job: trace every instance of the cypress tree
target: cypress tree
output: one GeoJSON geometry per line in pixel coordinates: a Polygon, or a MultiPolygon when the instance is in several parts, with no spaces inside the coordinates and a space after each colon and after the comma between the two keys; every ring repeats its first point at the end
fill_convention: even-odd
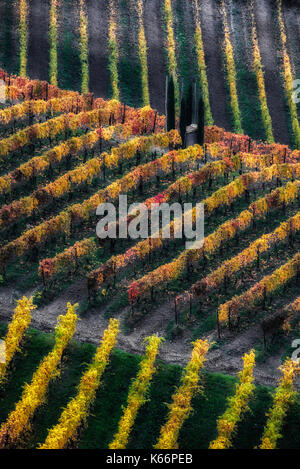
{"type": "Polygon", "coordinates": [[[169,79],[168,86],[167,107],[167,131],[169,131],[175,129],[175,98],[174,81],[172,75],[169,79]]]}
{"type": "Polygon", "coordinates": [[[186,106],[186,125],[188,126],[192,124],[193,110],[193,85],[191,84],[188,89],[187,99],[186,106]]]}
{"type": "Polygon", "coordinates": [[[202,96],[201,96],[199,100],[198,111],[198,122],[197,137],[197,141],[199,145],[203,146],[204,144],[204,138],[205,122],[204,103],[202,96]]]}
{"type": "Polygon", "coordinates": [[[183,97],[181,101],[180,114],[180,121],[179,123],[180,133],[182,141],[182,148],[185,148],[186,126],[187,128],[186,116],[187,118],[186,113],[187,109],[186,108],[186,101],[184,97],[183,97]]]}

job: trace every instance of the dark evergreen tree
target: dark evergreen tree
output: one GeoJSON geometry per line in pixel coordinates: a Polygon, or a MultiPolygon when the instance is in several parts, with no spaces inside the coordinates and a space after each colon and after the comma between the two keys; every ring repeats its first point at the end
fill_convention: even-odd
{"type": "Polygon", "coordinates": [[[187,126],[191,125],[192,124],[193,114],[193,87],[192,83],[189,87],[187,96],[186,109],[186,122],[187,126]]]}
{"type": "Polygon", "coordinates": [[[168,83],[167,104],[167,130],[169,131],[175,129],[175,98],[174,81],[172,75],[169,79],[168,83]]]}
{"type": "Polygon", "coordinates": [[[181,101],[180,114],[180,118],[179,125],[180,133],[182,141],[182,147],[185,148],[186,126],[187,128],[186,115],[186,101],[184,97],[183,97],[181,101]]]}
{"type": "Polygon", "coordinates": [[[204,138],[205,122],[204,103],[202,96],[201,96],[199,100],[198,109],[198,122],[197,137],[197,141],[199,145],[203,146],[204,144],[204,138]]]}

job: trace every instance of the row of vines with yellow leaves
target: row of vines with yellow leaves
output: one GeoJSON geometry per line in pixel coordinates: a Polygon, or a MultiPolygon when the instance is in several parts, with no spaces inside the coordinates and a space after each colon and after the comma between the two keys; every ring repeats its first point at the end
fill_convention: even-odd
{"type": "Polygon", "coordinates": [[[239,133],[243,133],[241,114],[239,104],[237,89],[237,76],[236,69],[233,46],[232,45],[230,36],[230,32],[228,24],[226,8],[224,0],[222,0],[221,5],[222,15],[223,19],[224,39],[225,71],[226,69],[227,80],[230,94],[230,98],[231,110],[233,118],[233,126],[234,132],[239,133]]]}
{"type": "MultiPolygon", "coordinates": [[[[22,255],[32,248],[32,243],[37,247],[42,245],[49,239],[60,234],[70,235],[74,222],[78,223],[88,221],[100,204],[106,202],[108,196],[110,200],[116,200],[121,193],[125,193],[137,187],[140,181],[140,177],[144,175],[145,178],[151,178],[158,172],[158,166],[154,161],[143,166],[143,173],[140,166],[119,180],[114,182],[104,189],[101,189],[89,198],[78,204],[74,204],[61,211],[57,216],[53,217],[26,231],[18,238],[5,245],[0,251],[1,264],[2,268],[17,255],[18,256],[22,255]]],[[[168,168],[172,163],[173,159],[171,155],[161,157],[161,169],[168,168]]],[[[180,143],[180,137],[176,130],[170,134],[175,136],[175,142],[180,143]]],[[[161,142],[169,142],[168,136],[162,135],[161,142]]],[[[190,159],[190,154],[185,151],[186,159],[190,159]]]]}
{"type": "Polygon", "coordinates": [[[278,440],[282,437],[281,433],[285,418],[291,406],[295,401],[297,393],[293,385],[295,377],[300,373],[299,364],[288,358],[280,369],[283,375],[280,384],[275,391],[273,398],[273,405],[267,415],[268,419],[261,440],[260,449],[276,449],[278,440]]]}
{"type": "MultiPolygon", "coordinates": [[[[75,187],[80,186],[85,183],[91,185],[100,174],[108,169],[116,168],[119,162],[125,160],[130,160],[134,155],[144,144],[144,148],[149,148],[150,144],[154,146],[163,142],[167,147],[175,131],[168,134],[154,134],[148,137],[138,137],[113,148],[111,154],[104,152],[99,156],[92,158],[64,174],[55,180],[42,187],[40,187],[30,195],[14,201],[8,205],[3,205],[0,209],[0,229],[19,219],[28,217],[51,201],[59,198],[68,193],[74,191],[75,187]]],[[[101,128],[90,134],[90,138],[87,143],[92,146],[98,140],[110,141],[114,137],[117,139],[126,139],[130,131],[128,127],[120,125],[106,128],[101,128]]],[[[80,142],[84,141],[86,146],[87,138],[80,140],[80,142]]],[[[71,150],[74,151],[74,146],[71,150]]]]}
{"type": "Polygon", "coordinates": [[[157,336],[151,336],[144,340],[147,343],[145,356],[142,359],[139,366],[139,371],[136,378],[132,383],[128,392],[127,403],[118,426],[118,430],[109,446],[109,449],[126,449],[133,426],[138,412],[141,406],[145,404],[147,400],[147,392],[151,384],[152,377],[156,370],[154,366],[159,347],[163,339],[157,336]]]}
{"type": "Polygon", "coordinates": [[[185,421],[189,416],[192,411],[192,400],[195,395],[200,389],[199,382],[199,373],[204,364],[206,355],[210,347],[208,341],[197,340],[194,345],[190,361],[184,370],[181,380],[181,384],[177,391],[172,398],[172,402],[169,406],[169,415],[167,421],[161,429],[159,438],[154,448],[159,449],[178,449],[178,440],[180,431],[185,421]]]}
{"type": "Polygon", "coordinates": [[[232,445],[232,439],[237,429],[238,424],[240,423],[246,411],[249,410],[249,401],[255,390],[254,379],[253,373],[255,364],[255,353],[253,349],[249,354],[245,354],[243,358],[244,365],[242,370],[239,374],[239,382],[236,386],[236,393],[229,399],[229,403],[227,408],[223,415],[218,420],[217,425],[218,435],[216,439],[209,444],[209,449],[220,450],[229,449],[232,445]]]}
{"type": "MultiPolygon", "coordinates": [[[[246,320],[257,304],[263,304],[271,297],[275,295],[277,291],[293,279],[299,277],[300,267],[300,255],[298,252],[294,257],[277,269],[257,283],[251,288],[239,296],[235,296],[229,301],[219,306],[218,313],[218,320],[221,325],[225,325],[232,326],[233,322],[237,322],[241,324],[242,320],[246,320]]],[[[293,197],[292,192],[289,196],[293,197]]]]}
{"type": "MultiPolygon", "coordinates": [[[[137,110],[130,108],[125,108],[115,100],[106,102],[102,105],[92,111],[85,113],[81,113],[76,116],[71,114],[71,121],[67,122],[68,129],[71,124],[73,130],[77,128],[76,123],[85,127],[90,126],[99,127],[101,128],[78,137],[74,137],[70,138],[39,156],[34,157],[22,164],[16,169],[7,174],[0,177],[0,194],[7,194],[11,192],[16,185],[20,186],[33,177],[43,173],[50,165],[54,166],[68,156],[75,157],[80,150],[92,148],[101,137],[104,140],[110,136],[113,128],[115,133],[124,137],[132,135],[149,134],[153,132],[159,132],[164,129],[164,117],[157,116],[156,112],[147,107],[137,110]],[[101,126],[109,125],[111,121],[115,121],[115,125],[106,128],[101,126]],[[120,123],[124,121],[124,125],[120,123]]],[[[25,135],[24,139],[28,140],[30,132],[36,131],[36,127],[25,128],[25,135]]],[[[5,139],[7,146],[11,148],[13,144],[13,139],[5,139]]],[[[63,120],[64,116],[59,116],[63,120]]],[[[126,145],[130,146],[130,142],[126,145]]]]}
{"type": "Polygon", "coordinates": [[[33,304],[32,298],[28,299],[24,297],[17,301],[17,305],[14,311],[12,319],[8,327],[8,331],[5,337],[4,342],[4,360],[1,360],[0,365],[0,383],[2,383],[6,376],[7,370],[13,359],[16,353],[20,351],[20,348],[25,334],[31,322],[32,317],[31,312],[36,308],[33,304]]]}
{"type": "MultiPolygon", "coordinates": [[[[163,241],[162,233],[160,230],[158,235],[140,242],[122,254],[113,257],[88,275],[88,285],[91,290],[100,288],[104,282],[108,280],[119,271],[125,267],[147,257],[154,251],[162,247],[163,241]]],[[[190,192],[208,179],[226,174],[233,169],[231,164],[224,160],[207,164],[198,171],[194,172],[187,176],[180,177],[176,182],[172,184],[162,193],[154,197],[148,199],[143,203],[150,211],[152,204],[158,204],[169,203],[177,197],[181,197],[190,192]]],[[[135,218],[134,214],[129,214],[127,220],[127,224],[135,218]]],[[[203,154],[200,150],[197,160],[203,158],[203,154]]],[[[184,151],[187,155],[190,151],[190,147],[184,151]]],[[[174,232],[172,228],[170,230],[171,236],[174,236],[174,232]]],[[[193,157],[197,155],[194,152],[193,157]]],[[[171,165],[170,170],[173,170],[171,165]]]]}
{"type": "Polygon", "coordinates": [[[141,69],[142,94],[143,104],[145,106],[149,106],[150,104],[149,83],[148,70],[147,47],[147,43],[145,34],[144,23],[144,7],[143,0],[137,0],[136,5],[138,16],[139,27],[138,38],[138,50],[141,69]]]}
{"type": "Polygon", "coordinates": [[[38,449],[65,449],[72,441],[76,440],[79,427],[86,422],[91,407],[95,399],[97,390],[99,386],[103,374],[108,364],[111,353],[116,344],[117,338],[120,328],[119,321],[115,319],[111,319],[108,327],[105,331],[101,343],[96,352],[92,363],[88,367],[82,376],[78,388],[77,393],[73,399],[71,399],[62,413],[57,424],[49,430],[48,434],[44,443],[40,445],[38,449]]]}
{"type": "Polygon", "coordinates": [[[226,285],[229,280],[236,276],[238,272],[242,271],[255,262],[259,265],[261,255],[270,251],[280,244],[287,241],[291,242],[292,238],[294,238],[300,230],[300,213],[297,213],[296,215],[281,223],[280,226],[270,233],[263,235],[250,244],[249,246],[236,256],[222,263],[222,265],[211,273],[205,278],[193,285],[192,290],[195,296],[203,297],[213,293],[212,292],[223,284],[226,285]]]}
{"type": "Polygon", "coordinates": [[[28,36],[28,27],[27,23],[28,15],[28,5],[27,0],[19,0],[19,46],[20,68],[20,76],[26,77],[27,71],[27,58],[28,36]]]}
{"type": "Polygon", "coordinates": [[[283,57],[282,61],[283,75],[284,82],[286,95],[289,108],[290,116],[292,124],[293,134],[296,148],[300,151],[300,127],[299,123],[297,110],[297,106],[293,99],[293,82],[294,80],[292,67],[290,58],[288,53],[287,44],[287,39],[284,21],[282,13],[282,0],[277,0],[276,4],[277,6],[277,14],[279,25],[283,57]]]}
{"type": "Polygon", "coordinates": [[[4,139],[0,140],[0,160],[3,160],[10,155],[10,153],[21,149],[27,145],[36,141],[48,138],[52,139],[61,134],[67,131],[75,131],[81,127],[94,127],[99,124],[100,111],[96,110],[76,114],[70,113],[61,115],[42,123],[37,123],[22,130],[4,139]]]}
{"type": "Polygon", "coordinates": [[[49,80],[52,85],[57,86],[58,82],[58,26],[57,11],[58,7],[57,0],[51,0],[50,9],[50,16],[49,39],[49,50],[50,48],[49,55],[50,55],[49,62],[49,80]]]}
{"type": "Polygon", "coordinates": [[[254,9],[254,5],[253,0],[251,0],[250,5],[251,12],[252,30],[251,28],[252,40],[253,65],[256,76],[257,83],[258,87],[260,104],[261,111],[266,137],[267,143],[274,143],[274,138],[273,134],[272,121],[269,110],[268,105],[265,84],[264,74],[259,45],[258,41],[257,32],[254,9]]]}
{"type": "Polygon", "coordinates": [[[210,97],[209,88],[206,70],[207,69],[205,60],[205,56],[203,40],[201,24],[200,15],[200,8],[199,4],[197,0],[193,0],[193,3],[195,15],[195,33],[194,37],[197,60],[198,70],[201,88],[203,95],[204,106],[205,114],[205,124],[208,126],[212,126],[214,122],[213,119],[210,103],[210,97]]]}
{"type": "Polygon", "coordinates": [[[118,65],[119,63],[119,55],[117,35],[117,13],[116,9],[115,0],[109,0],[109,6],[110,14],[109,19],[108,40],[109,54],[108,63],[108,67],[110,74],[110,80],[112,91],[112,95],[113,99],[120,100],[119,79],[118,65]]]}
{"type": "MultiPolygon", "coordinates": [[[[180,277],[186,270],[190,266],[197,264],[201,258],[206,258],[216,253],[223,243],[235,237],[237,233],[241,233],[250,227],[254,220],[261,219],[271,210],[284,204],[291,204],[296,200],[299,190],[299,183],[296,181],[273,191],[268,195],[252,203],[248,210],[243,211],[237,218],[224,222],[215,232],[204,238],[203,246],[199,249],[185,250],[175,259],[167,264],[165,264],[150,272],[139,279],[132,282],[128,289],[130,303],[134,305],[136,300],[146,296],[150,291],[153,296],[154,287],[163,287],[168,283],[180,277]]],[[[213,212],[218,207],[232,203],[236,199],[237,199],[256,182],[263,176],[259,173],[248,173],[219,190],[206,200],[202,202],[206,206],[207,216],[213,212]]],[[[153,243],[148,241],[149,249],[153,250],[162,244],[162,240],[158,239],[153,243]],[[160,240],[160,244],[156,243],[160,240]]],[[[193,209],[191,216],[194,217],[197,212],[193,209]]],[[[288,178],[293,178],[293,171],[288,178]]],[[[180,221],[176,220],[179,227],[180,221]]],[[[168,238],[163,242],[169,242],[168,238]]]]}
{"type": "Polygon", "coordinates": [[[6,108],[0,110],[0,120],[1,124],[7,125],[13,122],[26,119],[31,114],[36,117],[46,114],[52,116],[55,114],[62,113],[75,112],[78,108],[78,111],[87,110],[86,102],[79,94],[76,96],[67,96],[63,98],[53,98],[49,101],[41,100],[28,100],[6,108]]]}
{"type": "Polygon", "coordinates": [[[88,20],[87,13],[85,9],[85,0],[80,0],[80,6],[79,4],[80,12],[80,54],[79,54],[81,66],[81,93],[88,93],[89,89],[89,71],[88,36],[88,20]]]}
{"type": "MultiPolygon", "coordinates": [[[[163,193],[145,200],[144,203],[150,210],[152,204],[159,204],[173,200],[175,196],[182,195],[190,191],[206,180],[210,176],[225,174],[226,170],[230,171],[233,167],[225,161],[210,163],[198,171],[193,173],[189,176],[182,176],[175,182],[169,186],[163,193]]],[[[79,260],[87,255],[95,252],[99,247],[99,243],[93,238],[88,238],[78,242],[73,246],[67,249],[53,258],[45,259],[40,262],[39,271],[45,281],[62,272],[65,270],[70,271],[70,267],[76,272],[79,260]]],[[[124,266],[124,262],[129,259],[132,263],[134,259],[140,259],[144,255],[149,254],[149,249],[150,245],[148,242],[148,247],[142,242],[135,247],[129,250],[123,255],[114,257],[105,264],[89,274],[89,282],[101,286],[105,271],[116,274],[118,270],[124,266]]],[[[137,215],[129,214],[126,223],[128,224],[137,215]]]]}
{"type": "MultiPolygon", "coordinates": [[[[88,238],[76,243],[61,253],[57,254],[54,258],[45,259],[40,262],[39,269],[40,274],[45,282],[66,269],[70,272],[70,268],[76,270],[78,266],[78,261],[83,257],[96,251],[99,246],[99,240],[97,243],[94,238],[88,238]]],[[[116,167],[119,161],[133,158],[137,151],[148,151],[152,145],[164,146],[171,145],[176,141],[173,137],[177,134],[176,130],[169,133],[153,135],[148,137],[142,137],[131,140],[117,147],[113,148],[110,155],[106,154],[105,157],[105,163],[106,167],[111,168],[116,167]]],[[[134,170],[129,176],[137,177],[136,174],[140,177],[142,170],[134,170]]],[[[150,167],[155,170],[155,164],[151,163],[150,167]]],[[[102,155],[102,165],[104,162],[104,155],[102,155]]],[[[185,155],[189,155],[187,151],[185,155]]]]}
{"type": "Polygon", "coordinates": [[[179,112],[179,103],[180,97],[178,77],[178,69],[176,57],[176,49],[174,33],[173,25],[173,21],[172,0],[164,0],[163,5],[164,16],[166,32],[166,42],[168,62],[168,71],[169,75],[173,77],[174,84],[175,106],[175,112],[177,116],[179,112]]]}
{"type": "MultiPolygon", "coordinates": [[[[88,274],[87,279],[88,287],[90,294],[94,294],[103,284],[104,282],[109,280],[121,270],[129,265],[133,265],[138,261],[145,258],[162,247],[164,242],[170,242],[169,237],[163,237],[162,230],[160,230],[151,237],[141,241],[129,249],[125,253],[110,258],[107,262],[88,274]]],[[[195,188],[208,176],[225,174],[228,167],[225,162],[219,162],[216,164],[211,164],[206,166],[196,173],[192,173],[190,178],[184,176],[176,182],[168,187],[164,193],[148,199],[143,203],[151,210],[151,204],[160,204],[170,202],[176,195],[181,196],[195,188]]],[[[203,156],[202,148],[195,145],[194,147],[190,147],[185,150],[179,150],[177,153],[173,152],[162,157],[167,166],[161,166],[164,172],[173,172],[174,168],[174,163],[200,160],[203,156]]],[[[174,239],[174,234],[179,223],[177,218],[176,223],[172,222],[170,225],[170,233],[171,239],[174,239]]],[[[127,219],[127,224],[136,217],[130,213],[127,219]]],[[[158,168],[159,159],[155,165],[158,168]]],[[[168,229],[169,225],[164,228],[168,229]]],[[[146,176],[143,176],[144,181],[146,176]]]]}
{"type": "Polygon", "coordinates": [[[59,366],[61,362],[63,353],[75,333],[77,317],[76,312],[77,305],[68,304],[68,312],[63,316],[59,316],[55,332],[55,342],[52,351],[44,358],[35,372],[30,383],[25,385],[21,398],[17,403],[14,410],[10,413],[6,421],[1,425],[0,432],[0,448],[9,447],[15,447],[18,443],[21,437],[25,436],[26,432],[30,429],[30,425],[35,413],[40,406],[45,403],[49,383],[59,375],[59,366]]]}

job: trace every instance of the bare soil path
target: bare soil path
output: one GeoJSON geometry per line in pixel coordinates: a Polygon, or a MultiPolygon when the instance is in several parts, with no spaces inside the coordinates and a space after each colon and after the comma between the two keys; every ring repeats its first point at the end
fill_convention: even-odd
{"type": "Polygon", "coordinates": [[[234,50],[235,60],[237,75],[237,86],[240,110],[241,112],[243,129],[245,133],[254,139],[260,140],[265,140],[266,136],[262,120],[258,92],[257,81],[253,69],[252,43],[251,36],[251,26],[250,7],[240,0],[226,0],[228,21],[231,34],[231,38],[234,50]]]}
{"type": "Polygon", "coordinates": [[[0,51],[0,55],[2,66],[6,69],[8,73],[18,73],[18,45],[17,38],[18,32],[17,19],[16,14],[13,14],[15,7],[11,2],[0,2],[0,42],[1,46],[0,51]]]}
{"type": "Polygon", "coordinates": [[[134,2],[126,0],[120,0],[118,11],[119,25],[117,31],[119,51],[119,69],[120,91],[121,100],[133,107],[140,107],[143,105],[142,98],[141,66],[140,64],[138,44],[138,35],[139,29],[137,11],[134,2]]]}
{"type": "MultiPolygon", "coordinates": [[[[283,5],[283,13],[286,29],[287,38],[289,55],[292,63],[293,71],[295,78],[300,79],[300,6],[292,3],[285,2],[283,5]]],[[[300,107],[299,103],[297,107],[298,113],[298,117],[300,120],[300,107]]]]}
{"type": "Polygon", "coordinates": [[[76,90],[79,91],[81,87],[81,69],[78,46],[79,34],[79,3],[75,3],[70,0],[64,0],[63,2],[59,2],[58,7],[58,70],[59,86],[63,88],[76,90]]]}
{"type": "Polygon", "coordinates": [[[283,11],[288,41],[289,51],[290,54],[294,72],[296,77],[300,78],[300,4],[294,4],[290,2],[283,2],[283,11]]]}
{"type": "Polygon", "coordinates": [[[227,95],[225,87],[225,78],[223,69],[222,48],[222,20],[218,6],[218,2],[214,0],[203,0],[201,3],[201,16],[204,46],[208,80],[210,92],[210,96],[212,112],[215,124],[224,128],[227,130],[231,130],[230,116],[228,115],[226,102],[227,98],[227,95]]]}
{"type": "Polygon", "coordinates": [[[48,39],[49,23],[49,6],[48,1],[41,9],[41,4],[40,0],[31,0],[29,3],[29,19],[28,26],[29,30],[28,47],[28,74],[32,79],[49,80],[49,43],[48,39]]]}
{"type": "Polygon", "coordinates": [[[89,31],[89,59],[90,81],[90,89],[94,92],[96,96],[100,96],[105,99],[108,98],[109,88],[109,74],[107,66],[108,64],[107,57],[108,59],[108,23],[109,19],[108,4],[107,0],[89,0],[87,3],[87,7],[89,31]]]}
{"type": "MultiPolygon", "coordinates": [[[[214,348],[209,351],[205,367],[207,371],[225,373],[231,375],[236,375],[242,367],[242,356],[263,339],[259,325],[254,325],[249,329],[237,335],[230,337],[218,348],[214,348]]],[[[165,335],[166,326],[173,317],[173,305],[167,301],[154,309],[140,321],[135,328],[128,333],[121,330],[117,347],[130,353],[144,353],[143,339],[152,334],[165,335]]],[[[85,283],[81,281],[73,285],[67,290],[61,294],[51,303],[34,311],[33,316],[32,327],[45,332],[53,332],[58,316],[66,311],[66,304],[71,298],[72,303],[79,302],[85,294],[85,283]]],[[[75,337],[79,341],[92,343],[98,345],[104,331],[110,319],[104,317],[104,313],[109,309],[109,305],[104,308],[94,308],[83,314],[78,322],[75,337]]],[[[169,363],[185,365],[189,359],[192,348],[190,333],[187,329],[180,338],[172,342],[166,340],[161,348],[159,358],[169,363]]],[[[275,387],[281,375],[277,368],[281,365],[281,358],[282,350],[262,363],[256,364],[255,375],[256,383],[275,387]]],[[[11,319],[16,300],[22,296],[19,292],[10,287],[1,287],[0,292],[0,322],[7,322],[11,319]]],[[[128,309],[120,311],[116,316],[124,325],[124,319],[128,313],[128,309]]],[[[216,341],[216,333],[206,337],[212,342],[216,341]]],[[[296,387],[300,392],[300,378],[297,379],[296,387]]],[[[25,295],[29,296],[34,292],[28,291],[25,295]]]]}
{"type": "Polygon", "coordinates": [[[251,40],[249,18],[249,8],[240,0],[228,0],[227,3],[229,7],[230,28],[234,42],[234,46],[238,61],[243,60],[244,65],[251,69],[252,65],[251,40]]]}
{"type": "Polygon", "coordinates": [[[185,93],[188,91],[188,87],[196,80],[198,75],[196,58],[194,37],[195,27],[195,22],[192,2],[189,0],[176,0],[173,4],[174,28],[176,40],[176,52],[178,67],[178,73],[180,77],[180,87],[185,93]]]}
{"type": "Polygon", "coordinates": [[[165,83],[167,70],[166,66],[165,43],[165,35],[163,27],[162,7],[161,9],[162,2],[159,0],[147,0],[144,4],[144,24],[148,50],[149,90],[150,88],[150,102],[152,107],[156,109],[161,113],[165,112],[164,104],[165,100],[165,83]]]}
{"type": "Polygon", "coordinates": [[[265,73],[265,79],[267,96],[269,109],[273,124],[274,135],[275,141],[285,144],[290,144],[287,119],[287,113],[285,105],[284,94],[278,63],[279,58],[275,43],[275,24],[272,15],[272,10],[270,7],[270,1],[264,0],[254,0],[259,44],[265,73]]]}

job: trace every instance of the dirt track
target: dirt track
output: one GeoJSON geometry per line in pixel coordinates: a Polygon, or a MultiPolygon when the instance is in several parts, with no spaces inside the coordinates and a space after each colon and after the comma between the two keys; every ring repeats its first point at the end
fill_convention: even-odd
{"type": "MultiPolygon", "coordinates": [[[[209,371],[236,375],[242,367],[242,358],[256,343],[261,341],[262,337],[259,326],[253,326],[248,330],[233,337],[218,349],[211,350],[208,354],[205,368],[209,371]]],[[[168,303],[164,303],[146,316],[130,334],[120,333],[117,347],[131,353],[144,353],[143,338],[153,334],[164,336],[166,326],[173,317],[173,306],[168,303]]],[[[32,327],[47,332],[53,332],[58,316],[66,311],[66,304],[72,297],[72,303],[80,301],[85,293],[85,286],[83,281],[72,286],[48,305],[33,312],[32,327]]],[[[80,341],[92,343],[98,345],[109,320],[104,318],[104,312],[109,308],[109,304],[106,308],[90,310],[81,317],[77,324],[77,331],[74,337],[80,341]]],[[[192,348],[190,336],[185,332],[183,336],[175,342],[165,341],[158,356],[168,363],[185,365],[189,359],[192,348]]],[[[256,383],[275,387],[281,375],[277,368],[281,365],[281,352],[261,364],[257,364],[255,370],[256,383]]],[[[0,289],[0,321],[8,322],[11,318],[16,299],[23,295],[13,289],[7,287],[0,289]]],[[[122,324],[127,311],[122,311],[117,317],[122,324]]],[[[216,339],[215,333],[207,338],[212,342],[216,339]]],[[[300,376],[295,384],[300,392],[300,376]]],[[[34,292],[30,291],[25,294],[29,296],[34,292]]]]}
{"type": "Polygon", "coordinates": [[[151,106],[157,109],[160,113],[165,113],[165,84],[166,64],[166,60],[164,46],[164,32],[162,28],[162,13],[160,0],[149,0],[145,2],[144,10],[145,26],[145,32],[148,45],[151,44],[148,48],[148,60],[149,78],[150,98],[151,106]]]}
{"type": "Polygon", "coordinates": [[[255,11],[260,49],[265,73],[266,90],[268,99],[268,104],[272,120],[275,140],[286,144],[290,144],[290,140],[288,135],[288,131],[284,96],[284,92],[281,80],[280,72],[278,66],[278,54],[275,45],[275,38],[274,23],[270,7],[270,3],[266,0],[255,0],[255,11]]]}
{"type": "Polygon", "coordinates": [[[108,47],[107,49],[108,33],[108,20],[109,14],[106,0],[90,0],[87,4],[87,8],[89,20],[89,57],[90,79],[90,87],[96,95],[107,99],[109,95],[108,83],[109,85],[109,73],[107,67],[108,47]]]}
{"type": "Polygon", "coordinates": [[[216,125],[223,127],[227,130],[231,129],[230,119],[227,110],[227,102],[225,84],[225,79],[223,70],[222,47],[222,23],[219,9],[215,0],[203,0],[202,4],[201,13],[204,46],[206,58],[207,72],[209,86],[212,111],[213,117],[216,125]]]}
{"type": "Polygon", "coordinates": [[[48,80],[49,64],[49,56],[48,49],[49,51],[48,35],[44,33],[48,30],[48,26],[49,22],[46,8],[41,8],[40,0],[31,0],[29,11],[29,26],[31,33],[29,36],[28,49],[28,74],[32,79],[38,78],[42,80],[48,80]]]}
{"type": "Polygon", "coordinates": [[[300,5],[284,3],[283,13],[286,26],[286,30],[287,34],[289,51],[291,58],[292,63],[295,76],[300,77],[300,17],[299,19],[300,11],[300,5]]]}

